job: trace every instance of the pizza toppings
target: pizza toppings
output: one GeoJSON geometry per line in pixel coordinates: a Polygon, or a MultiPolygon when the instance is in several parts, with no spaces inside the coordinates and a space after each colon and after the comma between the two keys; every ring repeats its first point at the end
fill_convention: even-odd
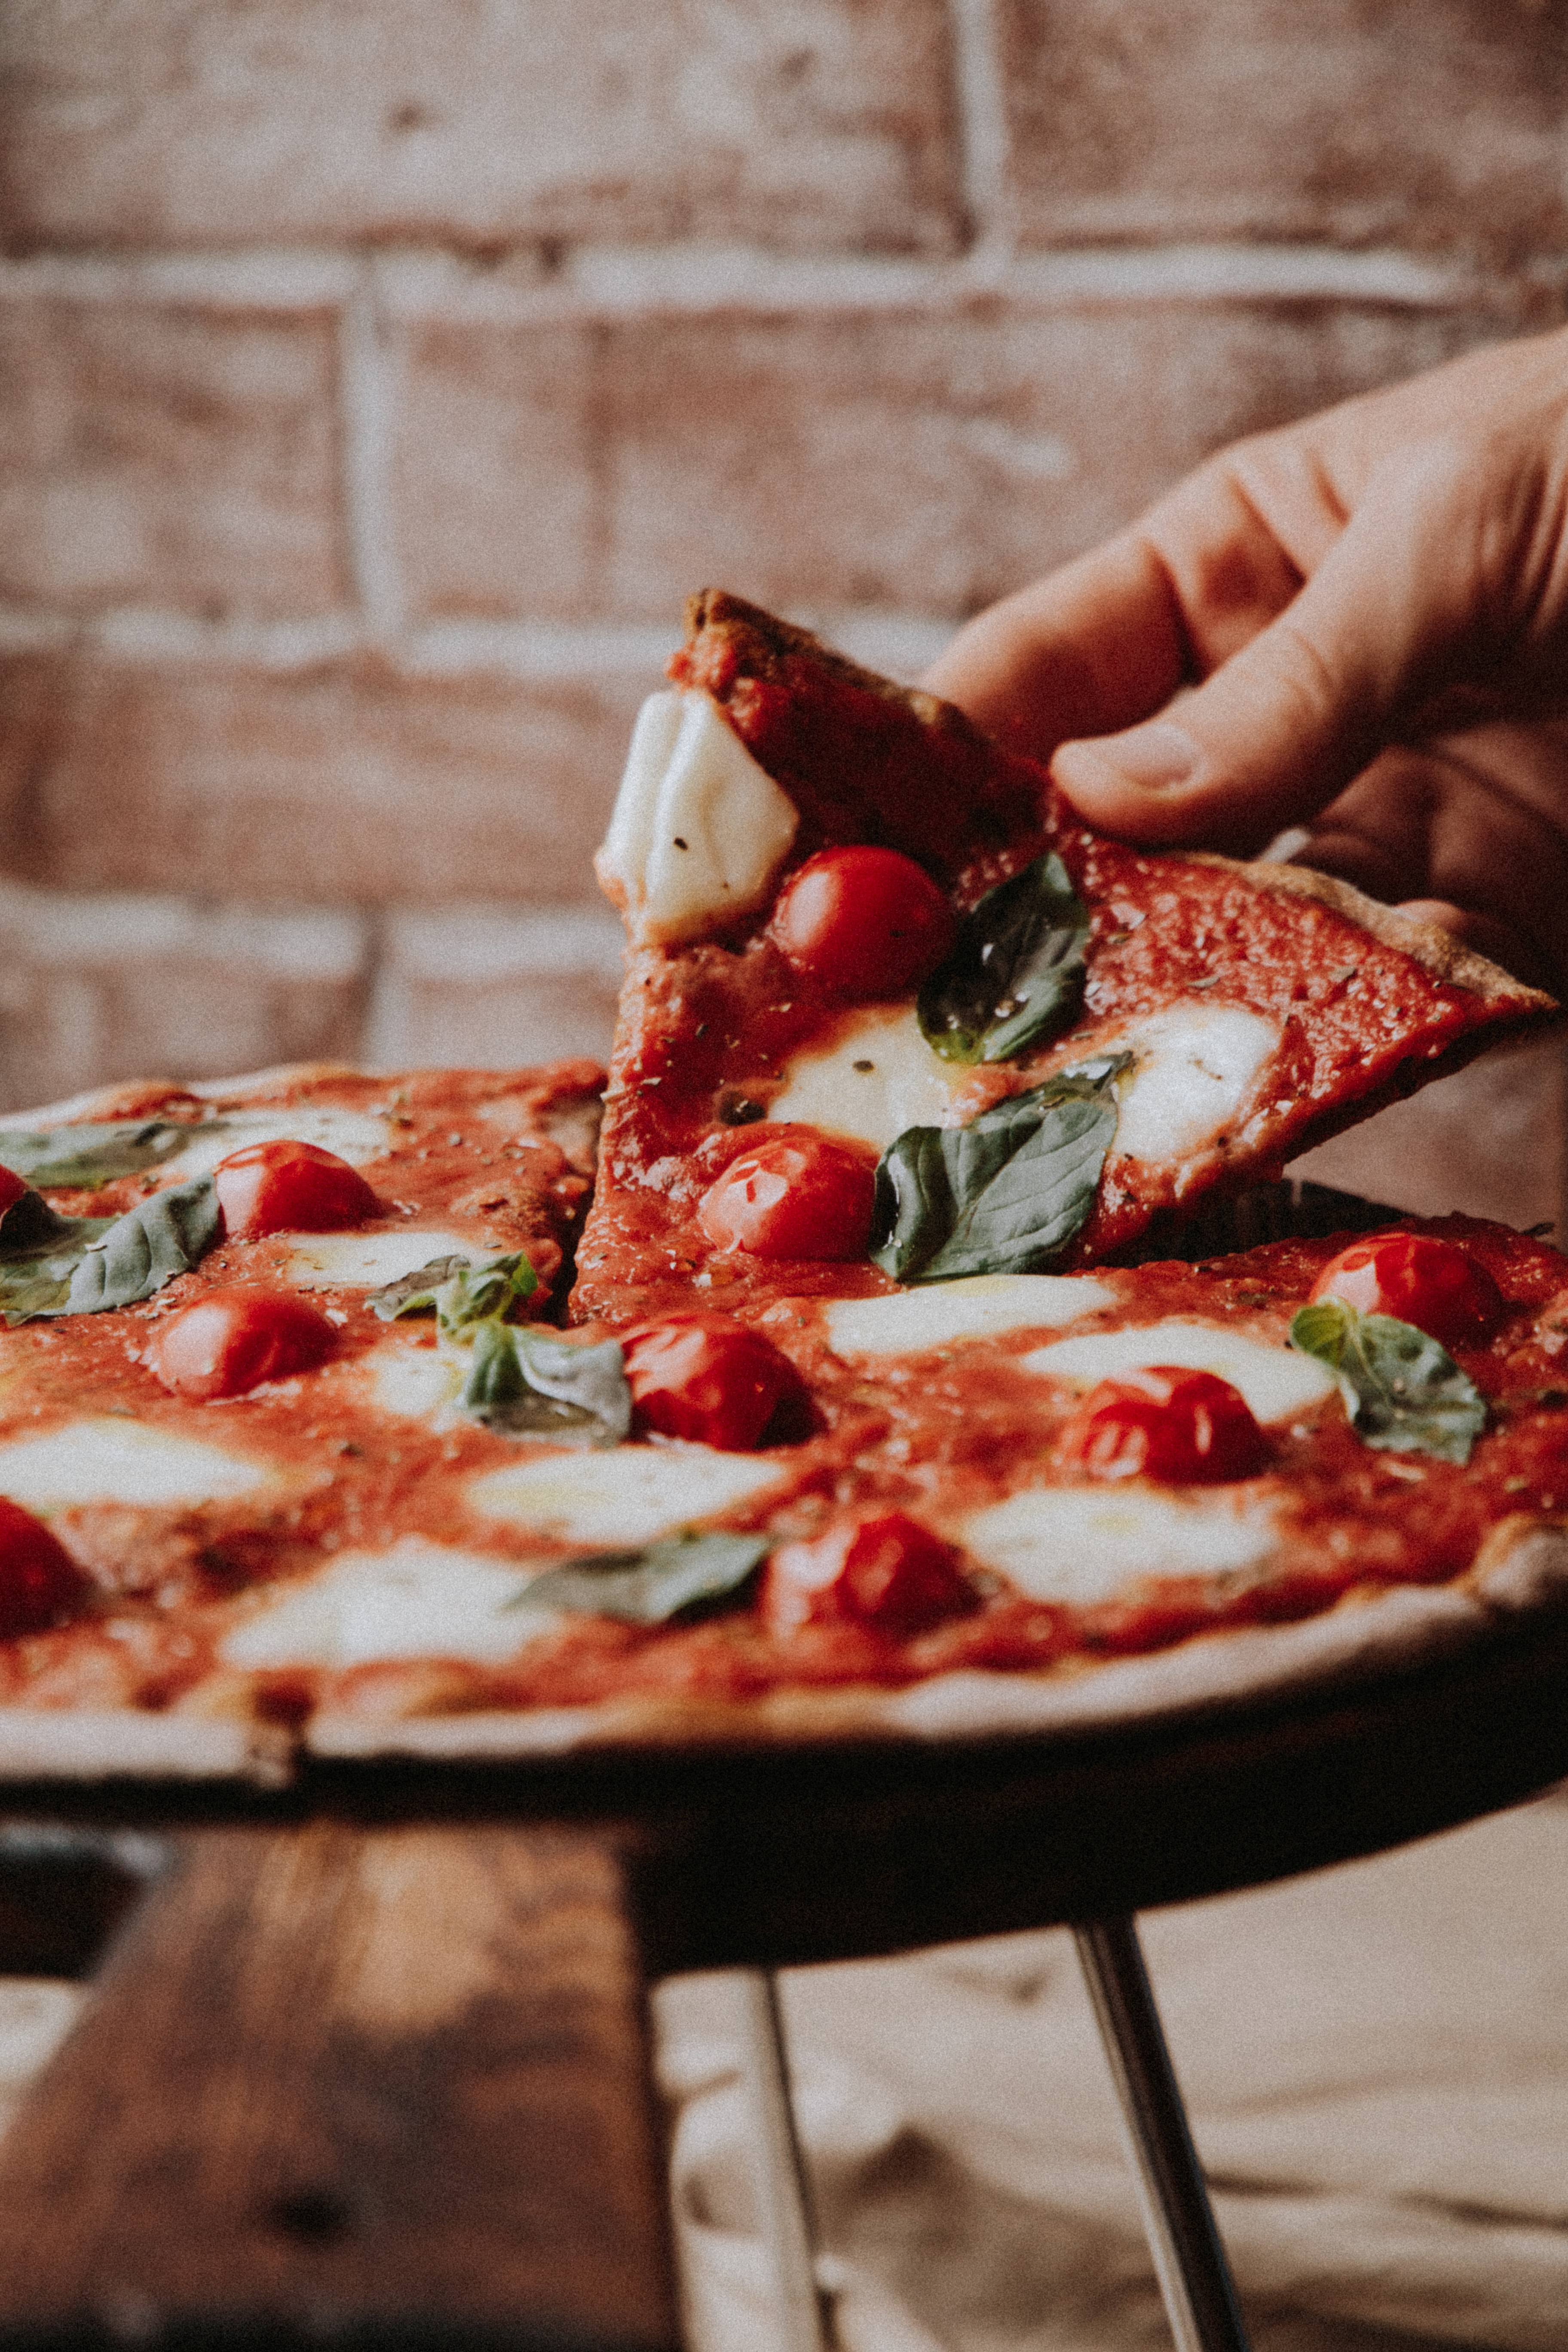
{"type": "Polygon", "coordinates": [[[333,1349],[336,1333],[324,1316],[291,1294],[251,1286],[238,1286],[211,1295],[162,1324],[146,1357],[154,1376],[172,1392],[200,1400],[231,1397],[321,1363],[333,1349]]]}
{"type": "Polygon", "coordinates": [[[1116,1154],[1173,1171],[1179,1195],[1187,1164],[1221,1147],[1244,1124],[1280,1042],[1279,1027],[1260,1013],[1235,1004],[1189,1002],[1157,1012],[1115,1037],[1116,1049],[1131,1056],[1131,1069],[1120,1091],[1116,1154]]]}
{"type": "Polygon", "coordinates": [[[1314,1410],[1335,1393],[1335,1374],[1315,1356],[1295,1352],[1274,1337],[1238,1329],[1233,1325],[1170,1317],[1151,1325],[1125,1324],[1065,1338],[1031,1351],[1021,1360],[1024,1368],[1036,1374],[1087,1387],[1100,1381],[1125,1381],[1158,1365],[1212,1374],[1238,1391],[1256,1421],[1268,1426],[1282,1423],[1314,1410]]]}
{"type": "Polygon", "coordinates": [[[1464,1465],[1487,1422],[1487,1404],[1477,1387],[1436,1339],[1408,1323],[1383,1314],[1364,1314],[1333,1297],[1302,1307],[1290,1325],[1290,1345],[1321,1360],[1335,1370],[1358,1435],[1370,1446],[1394,1452],[1418,1452],[1464,1465]]]}
{"type": "Polygon", "coordinates": [[[795,804],[751,754],[706,692],[677,690],[650,696],[638,714],[622,783],[605,843],[595,864],[602,886],[625,913],[636,945],[690,940],[755,909],[763,901],[799,828],[795,804]]]}
{"type": "Polygon", "coordinates": [[[844,1021],[827,1046],[791,1056],[784,1088],[774,1095],[766,1113],[773,1122],[812,1125],[861,1140],[880,1153],[909,1129],[925,1124],[946,1124],[968,1074],[940,1059],[921,1030],[913,1007],[878,1008],[844,1021]]]}
{"type": "Polygon", "coordinates": [[[12,1207],[28,1192],[29,1187],[26,1181],[8,1167],[0,1164],[0,1222],[12,1207]]]}
{"type": "Polygon", "coordinates": [[[1481,1264],[1458,1246],[1434,1236],[1402,1232],[1359,1240],[1332,1258],[1313,1285],[1311,1300],[1335,1299],[1363,1314],[1392,1318],[1411,1325],[1447,1346],[1484,1341],[1495,1330],[1504,1313],[1504,1302],[1494,1279],[1481,1264]]]}
{"type": "Polygon", "coordinates": [[[634,1428],[736,1453],[758,1447],[784,1405],[804,1405],[803,1383],[792,1362],[763,1335],[726,1315],[694,1313],[636,1326],[620,1336],[626,1380],[632,1393],[634,1428]]]}
{"type": "Polygon", "coordinates": [[[335,1154],[308,1143],[283,1139],[251,1144],[218,1161],[212,1177],[226,1232],[231,1239],[249,1239],[288,1230],[320,1232],[349,1227],[379,1213],[381,1203],[359,1172],[335,1154]]]}
{"type": "Polygon", "coordinates": [[[853,845],[820,851],[793,873],[779,894],[770,929],[790,966],[808,975],[830,996],[861,1002],[901,995],[916,986],[946,958],[954,940],[957,923],[944,894],[915,861],[897,852],[871,845],[853,845]]]}
{"type": "Polygon", "coordinates": [[[882,1270],[901,1282],[931,1282],[974,1275],[1043,1271],[1056,1262],[1089,1217],[1118,1122],[1113,1084],[1127,1064],[1115,1057],[1063,1071],[1036,1088],[1010,1097],[960,1129],[916,1128],[900,1136],[878,1166],[871,1255],[882,1270]]]}
{"type": "Polygon", "coordinates": [[[809,1625],[855,1625],[906,1637],[977,1608],[979,1596],[963,1571],[958,1550],[905,1513],[889,1511],[858,1517],[812,1539],[784,1544],[772,1553],[762,1584],[758,1605],[764,1623],[775,1636],[786,1637],[809,1625]]]}
{"type": "Polygon", "coordinates": [[[921,1029],[936,1052],[963,1064],[1007,1062],[1044,1045],[1069,1025],[1082,1000],[1090,920],[1059,856],[1052,851],[985,895],[963,921],[953,954],[921,992],[918,1009],[921,1029]]]}
{"type": "Polygon", "coordinates": [[[698,1207],[698,1220],[708,1239],[719,1249],[746,1252],[761,1257],[842,1261],[864,1257],[870,1235],[877,1179],[868,1160],[852,1148],[802,1129],[742,1154],[705,1192],[698,1207]]]}
{"type": "Polygon", "coordinates": [[[1253,1476],[1265,1466],[1268,1449],[1262,1431],[1239,1390],[1213,1373],[1171,1365],[1152,1365],[1123,1378],[1102,1381],[1086,1396],[1060,1439],[1061,1459],[1100,1480],[1143,1477],[1171,1485],[1226,1483],[1253,1476]]]}
{"type": "Polygon", "coordinates": [[[46,1525],[30,1512],[0,1495],[0,1641],[40,1631],[60,1621],[79,1606],[89,1588],[81,1570],[46,1525]]]}

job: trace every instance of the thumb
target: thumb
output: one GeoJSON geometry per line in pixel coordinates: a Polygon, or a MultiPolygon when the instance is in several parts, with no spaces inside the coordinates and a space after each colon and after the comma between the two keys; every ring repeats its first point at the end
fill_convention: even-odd
{"type": "Polygon", "coordinates": [[[1329,803],[1393,736],[1403,714],[1429,692],[1441,661],[1463,637],[1464,603],[1445,575],[1453,569],[1453,547],[1436,549],[1432,511],[1412,513],[1408,480],[1394,511],[1382,498],[1365,503],[1289,604],[1202,685],[1169,704],[1162,715],[1121,733],[1061,745],[1052,761],[1053,779],[1082,814],[1101,830],[1140,840],[1176,845],[1209,842],[1243,853],[1258,849],[1284,828],[1308,820],[1329,803]]]}

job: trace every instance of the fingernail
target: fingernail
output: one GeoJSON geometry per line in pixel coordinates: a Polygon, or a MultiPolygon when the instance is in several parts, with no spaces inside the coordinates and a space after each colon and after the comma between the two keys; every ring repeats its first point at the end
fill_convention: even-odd
{"type": "Polygon", "coordinates": [[[1120,735],[1064,746],[1057,756],[1068,782],[1076,775],[1083,781],[1124,780],[1145,791],[1158,792],[1192,782],[1205,762],[1202,749],[1183,729],[1168,721],[1157,720],[1120,735]]]}

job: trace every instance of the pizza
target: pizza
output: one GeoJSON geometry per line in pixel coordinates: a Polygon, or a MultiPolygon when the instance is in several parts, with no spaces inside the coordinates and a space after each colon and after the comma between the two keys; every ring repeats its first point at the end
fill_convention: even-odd
{"type": "Polygon", "coordinates": [[[574,1314],[621,1318],[702,1291],[726,1306],[811,1293],[873,1295],[910,1282],[1092,1265],[1173,1232],[1207,1195],[1244,1191],[1351,1122],[1551,1014],[1551,1002],[1432,929],[1300,867],[1133,850],[1087,832],[1037,767],[988,741],[954,708],[875,677],[755,608],[714,591],[694,598],[672,688],[643,710],[598,871],[627,918],[632,952],[612,1061],[598,1185],[579,1262],[574,1314]]]}
{"type": "Polygon", "coordinates": [[[601,870],[634,935],[613,1066],[375,1075],[313,1066],[208,1087],[126,1086],[9,1121],[0,1153],[0,1772],[287,1773],[295,1754],[509,1756],[598,1747],[931,1738],[1123,1720],[1383,1670],[1467,1643],[1568,1593],[1568,1261],[1544,1239],[1472,1219],[1415,1220],[1258,1180],[1355,1115],[1550,1014],[1549,1003],[1443,939],[1294,869],[1137,854],[1085,834],[1031,767],[990,745],[953,710],[868,677],[770,617],[713,594],[699,600],[674,690],[642,714],[601,870]]]}

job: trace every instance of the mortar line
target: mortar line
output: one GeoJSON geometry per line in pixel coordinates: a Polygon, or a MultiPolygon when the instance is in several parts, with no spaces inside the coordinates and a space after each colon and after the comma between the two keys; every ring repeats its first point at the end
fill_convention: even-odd
{"type": "Polygon", "coordinates": [[[960,136],[962,178],[970,239],[970,266],[1003,265],[1012,252],[1012,222],[1007,184],[1010,139],[994,0],[949,0],[960,136]]]}
{"type": "Polygon", "coordinates": [[[342,501],[349,572],[370,639],[378,644],[394,640],[402,629],[405,605],[393,537],[389,476],[394,409],[393,366],[384,344],[374,262],[363,262],[341,313],[339,423],[342,436],[342,501]]]}

